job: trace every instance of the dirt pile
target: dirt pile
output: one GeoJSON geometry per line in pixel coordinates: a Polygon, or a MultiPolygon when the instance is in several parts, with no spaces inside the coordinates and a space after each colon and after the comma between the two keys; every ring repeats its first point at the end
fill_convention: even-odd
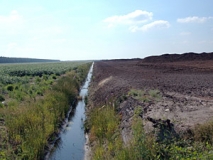
{"type": "Polygon", "coordinates": [[[148,63],[146,62],[151,63],[157,63],[162,62],[160,63],[171,62],[175,62],[192,61],[200,61],[213,60],[213,52],[209,53],[197,53],[189,52],[191,53],[175,54],[166,54],[159,56],[153,56],[147,57],[143,59],[143,62],[148,63]]]}

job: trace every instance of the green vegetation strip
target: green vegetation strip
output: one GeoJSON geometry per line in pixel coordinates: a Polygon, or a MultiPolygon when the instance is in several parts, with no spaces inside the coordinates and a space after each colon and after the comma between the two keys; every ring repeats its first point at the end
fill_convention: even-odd
{"type": "MultiPolygon", "coordinates": [[[[87,131],[89,131],[89,138],[92,149],[92,159],[95,160],[137,160],[142,159],[146,160],[157,159],[186,160],[194,160],[200,159],[208,160],[213,159],[213,121],[207,122],[205,124],[197,126],[192,130],[190,134],[181,135],[179,139],[173,139],[175,140],[157,142],[154,133],[146,134],[143,128],[143,121],[140,115],[143,111],[143,109],[140,105],[134,108],[134,114],[132,118],[131,123],[132,137],[128,144],[124,144],[122,140],[121,133],[120,123],[121,117],[116,111],[116,106],[112,105],[107,105],[102,107],[94,107],[89,110],[87,120],[85,124],[87,131]]],[[[158,90],[153,90],[148,92],[137,90],[132,90],[128,93],[127,97],[132,97],[140,100],[144,102],[149,101],[152,99],[158,101],[160,98],[160,94],[158,90]]]]}
{"type": "MultiPolygon", "coordinates": [[[[1,89],[1,92],[8,100],[7,104],[1,104],[0,111],[0,127],[0,134],[1,132],[0,141],[0,159],[42,159],[44,155],[45,146],[47,146],[49,141],[55,137],[53,136],[59,132],[59,128],[69,109],[71,103],[75,102],[81,85],[85,79],[89,70],[91,63],[82,63],[67,70],[63,76],[59,77],[54,72],[49,75],[42,73],[42,77],[31,77],[33,79],[32,83],[35,84],[37,83],[37,79],[39,78],[38,87],[49,86],[43,89],[42,95],[37,94],[37,96],[33,97],[27,97],[23,96],[23,99],[19,99],[19,98],[13,95],[17,92],[20,94],[27,95],[27,91],[25,87],[24,82],[12,84],[7,85],[4,89],[4,85],[1,89]],[[49,83],[45,85],[46,79],[47,81],[50,77],[53,81],[55,75],[57,79],[55,79],[50,85],[49,83]]],[[[30,89],[34,85],[27,84],[30,89]]],[[[0,99],[4,100],[3,95],[0,99]]],[[[34,92],[33,88],[31,92],[34,92]]]]}

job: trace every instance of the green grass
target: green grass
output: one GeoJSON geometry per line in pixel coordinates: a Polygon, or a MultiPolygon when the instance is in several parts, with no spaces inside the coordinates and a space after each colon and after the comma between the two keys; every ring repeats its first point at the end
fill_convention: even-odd
{"type": "Polygon", "coordinates": [[[198,125],[197,125],[193,131],[194,137],[195,140],[198,141],[211,144],[212,146],[213,144],[213,120],[209,120],[211,121],[204,123],[206,124],[198,125]]]}
{"type": "Polygon", "coordinates": [[[109,106],[104,106],[101,108],[93,108],[89,113],[87,121],[88,122],[86,127],[91,129],[90,130],[89,139],[90,139],[90,143],[96,143],[94,150],[94,155],[93,159],[95,160],[102,159],[107,159],[111,157],[110,155],[112,155],[117,152],[115,151],[121,146],[122,140],[121,142],[121,137],[119,136],[119,132],[118,128],[119,124],[119,120],[117,116],[113,107],[109,106]]]}
{"type": "Polygon", "coordinates": [[[7,102],[7,99],[12,99],[20,101],[33,100],[35,101],[37,96],[43,96],[45,91],[46,90],[51,89],[51,85],[53,85],[57,80],[60,76],[72,70],[80,76],[77,77],[78,81],[82,81],[82,77],[80,73],[83,75],[84,70],[79,66],[86,63],[86,61],[82,61],[80,62],[64,62],[50,63],[28,64],[0,64],[0,95],[2,95],[6,100],[7,102]]]}
{"type": "Polygon", "coordinates": [[[116,130],[118,127],[119,123],[118,119],[115,114],[113,107],[105,106],[101,107],[103,108],[95,108],[90,112],[89,119],[89,123],[87,127],[91,128],[90,141],[97,140],[100,142],[98,143],[102,143],[106,140],[105,139],[109,141],[114,141],[113,135],[114,135],[116,130]]]}
{"type": "Polygon", "coordinates": [[[152,139],[146,137],[145,133],[142,126],[143,126],[141,118],[139,118],[138,113],[141,111],[139,106],[135,111],[135,115],[133,119],[132,129],[133,131],[133,139],[127,145],[122,142],[122,138],[120,134],[119,123],[119,119],[113,107],[109,106],[104,106],[106,107],[92,109],[89,114],[89,127],[91,128],[89,136],[91,144],[94,144],[93,151],[93,158],[91,159],[98,160],[112,159],[117,160],[124,160],[151,159],[156,157],[152,153],[153,147],[151,151],[149,144],[152,139]]]}
{"type": "Polygon", "coordinates": [[[162,96],[161,95],[159,90],[150,90],[148,91],[136,89],[132,89],[128,92],[128,96],[143,102],[148,102],[154,100],[156,101],[161,99],[162,96]]]}

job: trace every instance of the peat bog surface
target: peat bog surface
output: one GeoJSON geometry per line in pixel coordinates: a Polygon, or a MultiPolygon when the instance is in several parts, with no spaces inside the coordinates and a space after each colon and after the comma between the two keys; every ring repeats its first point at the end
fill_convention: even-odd
{"type": "Polygon", "coordinates": [[[108,60],[95,62],[92,83],[91,81],[89,100],[90,98],[90,106],[101,106],[110,101],[116,99],[121,99],[118,107],[118,111],[122,116],[121,124],[124,141],[128,140],[128,136],[130,132],[130,122],[134,112],[134,107],[141,106],[143,110],[142,119],[143,117],[146,131],[152,130],[152,123],[146,120],[149,117],[156,119],[168,119],[173,123],[177,132],[183,132],[193,127],[198,124],[201,124],[211,119],[213,114],[213,57],[213,53],[203,53],[201,57],[200,54],[186,53],[178,56],[176,55],[169,55],[169,59],[173,59],[168,61],[168,55],[164,55],[142,59],[120,60],[108,60]],[[144,91],[144,97],[151,90],[158,91],[161,98],[157,101],[142,101],[128,96],[128,94],[132,89],[144,91]]]}

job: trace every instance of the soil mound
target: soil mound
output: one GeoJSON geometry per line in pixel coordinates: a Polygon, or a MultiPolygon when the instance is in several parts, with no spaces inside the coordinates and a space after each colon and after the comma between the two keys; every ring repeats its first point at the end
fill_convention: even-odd
{"type": "Polygon", "coordinates": [[[175,62],[192,61],[200,61],[213,60],[213,52],[209,53],[197,53],[189,52],[191,53],[175,54],[165,54],[158,56],[150,56],[143,59],[142,61],[146,63],[154,63],[159,62],[157,63],[170,62],[175,62]]]}

